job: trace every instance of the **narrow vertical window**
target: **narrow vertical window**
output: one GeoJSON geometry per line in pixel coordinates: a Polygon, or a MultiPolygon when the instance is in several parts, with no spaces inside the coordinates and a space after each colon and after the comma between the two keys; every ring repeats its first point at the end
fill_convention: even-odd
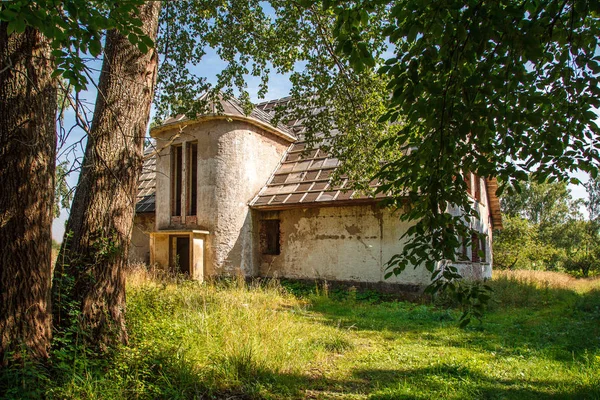
{"type": "Polygon", "coordinates": [[[481,180],[479,176],[478,175],[474,175],[474,192],[473,197],[474,195],[475,200],[479,202],[481,199],[481,180]]]}
{"type": "Polygon", "coordinates": [[[468,260],[467,247],[467,241],[466,239],[462,239],[461,254],[460,253],[461,259],[461,261],[466,261],[468,260]]]}
{"type": "Polygon", "coordinates": [[[261,220],[260,223],[260,246],[262,254],[273,255],[280,255],[280,220],[261,220]]]}
{"type": "Polygon", "coordinates": [[[473,175],[469,172],[468,172],[464,174],[464,180],[466,184],[467,189],[467,193],[470,195],[472,195],[472,190],[471,175],[473,175]]]}
{"type": "Polygon", "coordinates": [[[479,248],[481,255],[481,262],[486,262],[486,236],[484,236],[480,238],[480,243],[479,248]]]}
{"type": "Polygon", "coordinates": [[[479,237],[477,234],[473,234],[471,238],[471,244],[472,250],[471,261],[474,262],[480,262],[479,250],[479,244],[480,242],[479,237]]]}
{"type": "Polygon", "coordinates": [[[182,145],[177,146],[173,146],[171,153],[171,216],[181,216],[182,185],[182,145]]]}
{"type": "Polygon", "coordinates": [[[198,188],[197,177],[198,153],[197,148],[197,143],[188,143],[187,147],[188,151],[186,163],[187,165],[187,184],[188,189],[187,198],[187,215],[192,216],[196,216],[197,212],[197,192],[198,188]]]}

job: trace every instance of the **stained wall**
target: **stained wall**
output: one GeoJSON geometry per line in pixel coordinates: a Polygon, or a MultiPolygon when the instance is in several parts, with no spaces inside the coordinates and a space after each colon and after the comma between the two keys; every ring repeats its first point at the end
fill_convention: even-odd
{"type": "MultiPolygon", "coordinates": [[[[302,279],[320,279],[342,281],[399,283],[406,285],[428,285],[431,274],[422,267],[416,269],[409,267],[399,275],[385,279],[387,262],[396,254],[401,252],[406,240],[401,238],[409,227],[409,223],[399,220],[400,210],[394,211],[374,205],[312,208],[298,208],[267,212],[256,212],[256,219],[278,219],[280,223],[280,255],[260,254],[259,270],[260,276],[302,279]]],[[[491,276],[491,268],[489,263],[469,263],[457,264],[465,278],[480,279],[491,276]]]]}
{"type": "Polygon", "coordinates": [[[150,232],[154,231],[155,227],[155,217],[154,213],[142,213],[135,215],[131,242],[129,252],[129,262],[132,263],[139,262],[148,264],[150,261],[150,232]]]}
{"type": "Polygon", "coordinates": [[[198,170],[197,215],[193,218],[172,218],[171,213],[171,187],[170,183],[171,147],[167,146],[161,151],[157,161],[156,230],[177,229],[201,229],[209,232],[204,243],[204,275],[241,273],[245,275],[255,275],[253,228],[248,204],[265,183],[273,172],[289,146],[290,142],[245,121],[217,119],[194,124],[187,127],[181,132],[177,129],[164,131],[154,136],[158,147],[163,143],[176,144],[195,141],[198,145],[198,170]]]}

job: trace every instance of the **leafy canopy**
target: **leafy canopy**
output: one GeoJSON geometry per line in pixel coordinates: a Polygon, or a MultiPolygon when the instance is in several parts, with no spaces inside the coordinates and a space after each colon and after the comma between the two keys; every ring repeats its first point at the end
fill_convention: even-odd
{"type": "Polygon", "coordinates": [[[138,6],[145,0],[43,0],[37,1],[17,0],[0,3],[0,22],[7,22],[7,33],[23,33],[27,27],[37,29],[50,39],[53,50],[52,54],[56,67],[54,76],[62,76],[78,91],[86,88],[90,78],[85,67],[86,56],[98,57],[102,52],[102,41],[105,30],[117,29],[142,51],[147,52],[149,48],[154,46],[153,41],[141,30],[142,22],[139,18],[138,6]]]}
{"type": "MultiPolygon", "coordinates": [[[[383,166],[377,176],[387,183],[380,188],[401,199],[406,190],[411,198],[420,198],[403,218],[418,222],[407,232],[412,242],[390,263],[393,273],[400,273],[407,265],[424,262],[430,271],[434,271],[438,261],[456,259],[458,243],[454,238],[469,229],[469,219],[451,215],[451,209],[464,209],[468,217],[476,218],[463,178],[468,171],[486,177],[499,177],[502,183],[500,190],[520,190],[520,181],[526,180],[530,171],[536,181],[568,180],[571,172],[582,169],[597,177],[600,142],[594,109],[600,107],[599,1],[578,0],[498,0],[490,2],[447,0],[436,2],[420,0],[392,1],[386,0],[324,1],[323,6],[336,12],[337,22],[334,32],[340,52],[346,56],[357,71],[370,67],[374,63],[364,49],[370,43],[363,33],[374,21],[373,9],[384,5],[388,11],[384,32],[393,53],[377,71],[388,79],[389,100],[387,114],[380,120],[392,122],[402,121],[403,128],[394,137],[380,141],[380,146],[401,146],[409,154],[383,166]]],[[[455,276],[449,268],[443,275],[451,281],[455,276]]]]}
{"type": "MultiPolygon", "coordinates": [[[[347,173],[362,189],[369,190],[369,183],[379,168],[379,160],[394,158],[394,152],[376,146],[378,141],[393,134],[397,128],[377,121],[386,112],[387,80],[372,71],[355,74],[344,59],[337,56],[331,28],[335,22],[334,12],[315,6],[305,7],[299,3],[285,0],[260,1],[220,0],[190,0],[186,1],[166,2],[162,10],[158,46],[161,58],[158,80],[156,110],[159,119],[175,114],[185,114],[192,118],[202,112],[207,102],[217,96],[233,96],[235,88],[249,111],[252,107],[247,80],[250,76],[259,78],[258,96],[263,98],[269,87],[269,75],[272,71],[289,76],[292,84],[290,103],[277,110],[277,119],[303,121],[305,138],[312,144],[325,142],[331,152],[343,161],[345,166],[338,174],[347,173]],[[214,84],[207,83],[202,66],[209,51],[215,52],[224,65],[214,84]],[[202,102],[197,99],[202,92],[209,92],[202,102]],[[334,135],[343,131],[345,135],[334,135]]],[[[370,41],[369,50],[377,57],[386,50],[384,32],[385,8],[380,6],[373,13],[382,17],[364,32],[370,41]]]]}

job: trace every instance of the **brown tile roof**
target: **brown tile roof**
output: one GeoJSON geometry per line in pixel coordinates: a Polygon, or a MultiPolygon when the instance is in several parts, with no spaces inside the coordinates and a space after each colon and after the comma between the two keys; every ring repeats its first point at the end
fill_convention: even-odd
{"type": "MultiPolygon", "coordinates": [[[[331,185],[330,178],[340,162],[335,158],[331,157],[321,149],[306,150],[306,143],[301,139],[305,130],[301,120],[294,120],[285,125],[278,123],[276,128],[292,136],[301,138],[290,146],[270,179],[250,203],[251,208],[273,210],[298,207],[316,207],[330,205],[373,203],[386,197],[381,192],[372,198],[353,190],[350,186],[347,178],[342,177],[340,184],[336,186],[331,185]]],[[[138,188],[138,199],[136,213],[155,212],[156,174],[155,170],[156,160],[154,156],[145,161],[138,188]]],[[[285,105],[291,101],[290,97],[258,103],[249,116],[269,124],[273,120],[277,106],[285,105]]],[[[495,229],[502,229],[502,222],[498,198],[495,193],[497,188],[496,179],[486,179],[492,223],[495,229]]],[[[244,111],[238,99],[221,100],[224,114],[244,116],[244,111]]],[[[163,125],[174,124],[185,120],[184,115],[166,119],[163,125]]],[[[212,104],[212,112],[217,113],[216,105],[212,104]]],[[[331,135],[340,133],[336,131],[331,135]]],[[[371,185],[376,186],[375,181],[371,185]]]]}
{"type": "Polygon", "coordinates": [[[279,209],[291,207],[320,206],[333,203],[337,204],[344,203],[372,202],[385,197],[382,193],[373,198],[363,195],[349,187],[347,178],[343,177],[338,186],[331,186],[331,177],[340,162],[336,158],[331,157],[320,149],[314,149],[306,152],[306,142],[295,142],[288,150],[276,170],[267,183],[260,191],[256,197],[251,201],[250,206],[257,209],[279,209]]]}
{"type": "MultiPolygon", "coordinates": [[[[279,209],[291,207],[298,207],[319,206],[346,203],[373,202],[384,198],[384,194],[378,194],[375,198],[366,196],[351,188],[347,178],[342,178],[338,186],[331,186],[330,178],[339,164],[338,160],[330,156],[321,149],[314,149],[306,152],[306,143],[302,139],[305,130],[302,120],[288,121],[288,126],[300,139],[289,148],[276,170],[268,182],[251,202],[250,206],[257,209],[279,209]]],[[[257,104],[257,108],[274,115],[278,106],[285,106],[291,101],[291,97],[286,97],[257,104]]],[[[330,133],[331,137],[340,133],[336,128],[330,133]]]]}

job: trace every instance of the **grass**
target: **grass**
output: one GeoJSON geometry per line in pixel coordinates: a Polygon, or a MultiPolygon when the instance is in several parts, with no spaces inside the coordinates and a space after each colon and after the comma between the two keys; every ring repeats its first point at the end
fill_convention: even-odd
{"type": "MultiPolygon", "coordinates": [[[[79,355],[64,360],[64,365],[48,376],[39,377],[36,388],[50,398],[85,399],[159,398],[170,399],[208,398],[225,399],[548,399],[600,399],[600,280],[576,280],[559,273],[521,272],[498,272],[491,284],[495,290],[496,301],[482,323],[461,330],[457,326],[459,311],[439,305],[390,301],[377,294],[320,290],[291,283],[268,282],[248,284],[242,280],[219,281],[204,284],[153,276],[143,269],[138,269],[129,275],[127,312],[130,343],[108,358],[97,360],[79,355]]],[[[24,385],[7,393],[8,397],[25,397],[31,387],[24,385]]],[[[21,376],[22,383],[34,378],[21,376]]]]}

